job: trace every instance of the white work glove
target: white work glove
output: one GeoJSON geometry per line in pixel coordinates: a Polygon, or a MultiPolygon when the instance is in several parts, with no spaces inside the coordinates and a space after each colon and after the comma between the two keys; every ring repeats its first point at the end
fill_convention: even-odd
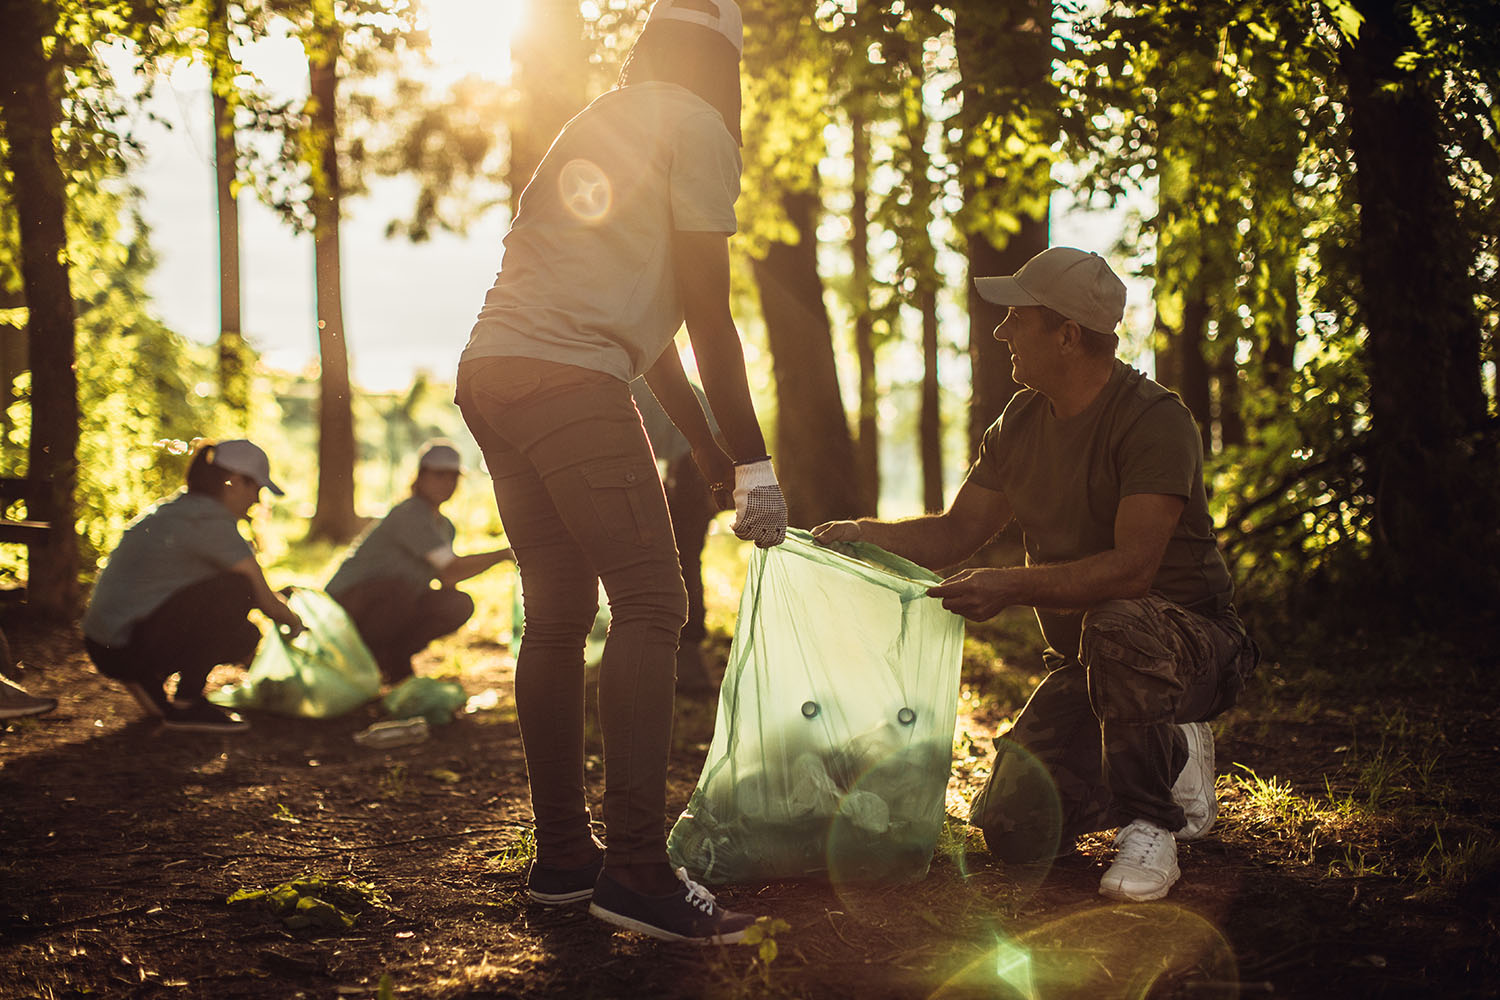
{"type": "Polygon", "coordinates": [[[788,515],[785,499],[775,476],[771,460],[767,458],[735,466],[735,484],[733,493],[736,515],[732,528],[735,535],[742,539],[754,541],[758,547],[765,548],[780,544],[785,538],[788,515]]]}

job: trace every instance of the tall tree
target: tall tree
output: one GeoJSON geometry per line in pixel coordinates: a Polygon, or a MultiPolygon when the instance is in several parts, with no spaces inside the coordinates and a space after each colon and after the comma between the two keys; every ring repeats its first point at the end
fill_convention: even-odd
{"type": "MultiPolygon", "coordinates": [[[[1040,0],[960,0],[954,3],[955,37],[962,82],[959,155],[965,206],[959,224],[966,237],[970,277],[1012,273],[1049,244],[1050,148],[1057,127],[1050,110],[1058,103],[1051,79],[1051,4],[1040,0]]],[[[1011,379],[1008,348],[993,339],[993,329],[1004,320],[1005,309],[982,300],[970,280],[964,284],[969,317],[969,353],[971,366],[970,453],[975,454],[980,440],[1019,386],[1011,379]]]]}
{"type": "Polygon", "coordinates": [[[0,114],[6,143],[9,196],[19,220],[20,266],[27,309],[28,351],[31,373],[31,434],[27,475],[39,487],[31,517],[54,525],[45,542],[32,548],[28,600],[39,613],[58,616],[71,614],[77,606],[78,544],[74,520],[79,415],[75,366],[75,313],[70,286],[66,225],[66,184],[55,141],[63,95],[61,45],[53,44],[53,59],[44,54],[44,40],[54,37],[59,14],[53,3],[30,0],[3,0],[0,39],[0,114]]]}
{"type": "Polygon", "coordinates": [[[752,271],[759,294],[776,385],[776,458],[793,524],[807,525],[866,512],[857,484],[854,444],[840,393],[832,335],[817,258],[817,227],[822,205],[817,163],[823,149],[821,131],[827,123],[827,55],[810,15],[802,5],[785,0],[761,0],[743,7],[745,19],[746,162],[740,218],[752,217],[752,271]]]}
{"type": "Polygon", "coordinates": [[[870,301],[873,290],[870,261],[869,177],[871,156],[870,123],[865,111],[858,109],[850,114],[852,176],[850,253],[852,261],[852,280],[849,298],[854,314],[853,338],[858,369],[856,456],[858,489],[862,506],[873,513],[878,509],[880,490],[879,434],[874,314],[870,301]]]}
{"type": "Polygon", "coordinates": [[[1380,553],[1399,579],[1407,582],[1427,608],[1486,606],[1498,592],[1495,557],[1500,551],[1493,441],[1480,448],[1474,436],[1488,415],[1480,375],[1480,327],[1471,272],[1476,252],[1471,232],[1458,215],[1439,109],[1441,84],[1420,57],[1419,26],[1428,15],[1418,5],[1400,0],[1359,0],[1362,22],[1340,50],[1339,66],[1346,80],[1349,138],[1355,161],[1360,225],[1357,259],[1360,316],[1366,326],[1378,491],[1376,527],[1380,553]]]}
{"type": "Polygon", "coordinates": [[[220,393],[229,411],[237,416],[243,430],[248,420],[249,402],[250,354],[242,331],[240,233],[235,108],[239,101],[237,83],[240,67],[231,49],[232,29],[229,0],[208,0],[206,61],[209,67],[214,139],[218,241],[220,328],[217,347],[220,393]]]}
{"type": "Polygon", "coordinates": [[[251,172],[261,196],[298,230],[314,236],[316,317],[320,362],[318,421],[319,425],[317,501],[308,536],[346,542],[363,527],[354,504],[355,445],[349,358],[341,295],[342,258],[340,231],[343,200],[363,190],[371,116],[379,105],[375,97],[346,84],[367,80],[393,68],[393,57],[422,44],[413,0],[263,0],[269,13],[286,20],[301,42],[308,61],[309,92],[301,107],[266,109],[257,115],[257,127],[280,135],[280,153],[274,160],[254,159],[251,172]]]}
{"type": "Polygon", "coordinates": [[[584,23],[577,3],[533,3],[523,29],[511,39],[513,85],[516,98],[509,121],[510,150],[507,173],[512,213],[524,188],[563,125],[586,105],[589,99],[589,49],[584,36],[584,23]]]}
{"type": "Polygon", "coordinates": [[[317,502],[308,535],[343,543],[353,538],[363,526],[354,504],[354,470],[356,454],[348,355],[342,305],[342,257],[340,243],[341,202],[344,195],[340,179],[338,112],[338,91],[343,30],[336,16],[334,0],[310,0],[311,22],[303,40],[308,56],[310,86],[308,108],[312,160],[310,205],[315,245],[315,288],[320,370],[318,470],[317,502]]]}
{"type": "Polygon", "coordinates": [[[783,193],[782,208],[793,237],[771,242],[763,255],[752,260],[777,388],[777,467],[787,498],[790,523],[808,527],[827,520],[850,517],[864,512],[854,473],[854,449],[839,391],[830,321],[822,298],[823,288],[816,264],[816,215],[821,203],[815,189],[783,193]]]}

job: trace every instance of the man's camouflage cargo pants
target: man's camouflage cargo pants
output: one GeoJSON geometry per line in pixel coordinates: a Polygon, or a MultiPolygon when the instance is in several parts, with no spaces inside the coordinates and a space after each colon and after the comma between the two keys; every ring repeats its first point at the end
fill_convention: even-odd
{"type": "Polygon", "coordinates": [[[1177,724],[1207,720],[1231,707],[1257,662],[1259,653],[1233,609],[1209,618],[1155,597],[1106,602],[1085,614],[1077,655],[1066,658],[1050,648],[1044,655],[1050,669],[1005,736],[995,739],[996,755],[989,780],[971,808],[970,823],[981,828],[991,851],[1001,860],[1014,863],[1042,862],[1068,850],[1079,834],[1116,827],[1140,818],[1174,832],[1186,823],[1182,809],[1172,801],[1170,788],[1186,761],[1186,742],[1177,724]]]}

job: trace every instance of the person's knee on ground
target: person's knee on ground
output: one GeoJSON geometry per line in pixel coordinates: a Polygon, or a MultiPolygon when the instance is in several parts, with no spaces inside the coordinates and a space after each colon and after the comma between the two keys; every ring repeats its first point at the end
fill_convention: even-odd
{"type": "Polygon", "coordinates": [[[1071,849],[1072,837],[1064,838],[1061,804],[1055,782],[1043,764],[1019,747],[997,740],[997,755],[991,776],[971,813],[971,823],[980,827],[987,847],[996,860],[1012,865],[1027,865],[1049,861],[1071,849]]]}

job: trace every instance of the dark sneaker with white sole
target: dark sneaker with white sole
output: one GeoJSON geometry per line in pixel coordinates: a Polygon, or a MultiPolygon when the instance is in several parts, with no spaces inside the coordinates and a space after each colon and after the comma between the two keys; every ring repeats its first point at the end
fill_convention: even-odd
{"type": "Polygon", "coordinates": [[[205,700],[200,700],[188,703],[175,703],[168,706],[162,721],[163,728],[181,731],[216,733],[233,733],[247,731],[250,727],[250,723],[234,713],[221,708],[205,700]]]}
{"type": "Polygon", "coordinates": [[[544,868],[533,862],[527,875],[527,888],[532,900],[550,906],[560,906],[589,899],[594,894],[595,886],[603,867],[603,856],[602,851],[593,862],[580,868],[566,869],[544,868]]]}
{"type": "Polygon", "coordinates": [[[711,892],[687,877],[686,868],[679,868],[676,873],[682,884],[682,890],[663,896],[649,896],[627,889],[611,878],[607,871],[601,874],[593,892],[589,913],[616,926],[662,940],[695,944],[732,944],[741,941],[756,919],[753,915],[729,911],[719,906],[711,892]]]}
{"type": "Polygon", "coordinates": [[[164,718],[173,707],[159,682],[129,681],[120,681],[122,685],[148,714],[156,718],[164,718]]]}
{"type": "Polygon", "coordinates": [[[57,702],[55,698],[35,696],[0,676],[0,720],[4,720],[34,716],[49,712],[56,708],[57,702]]]}

